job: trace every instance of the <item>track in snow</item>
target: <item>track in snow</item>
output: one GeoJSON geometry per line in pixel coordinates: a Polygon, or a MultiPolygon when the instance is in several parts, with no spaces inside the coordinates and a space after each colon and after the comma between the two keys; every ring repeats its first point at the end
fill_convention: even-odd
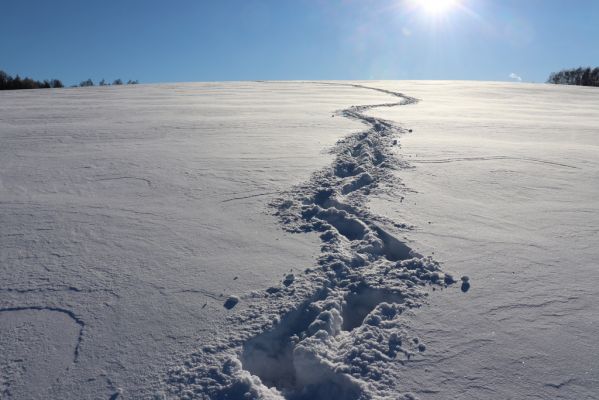
{"type": "Polygon", "coordinates": [[[80,351],[80,347],[83,339],[83,335],[85,327],[85,322],[78,316],[72,311],[64,308],[55,307],[47,306],[21,306],[17,307],[10,307],[0,308],[0,313],[16,312],[23,311],[57,312],[63,314],[67,316],[76,323],[79,327],[79,334],[74,348],[73,355],[73,362],[76,363],[78,362],[80,351]]]}
{"type": "Polygon", "coordinates": [[[367,203],[370,193],[385,190],[398,193],[399,185],[392,171],[404,166],[390,151],[405,129],[389,121],[366,115],[366,111],[378,107],[392,107],[413,104],[419,100],[399,93],[360,85],[318,83],[329,85],[341,85],[377,91],[399,98],[398,102],[350,107],[335,114],[365,123],[367,129],[350,135],[336,144],[332,151],[336,156],[331,166],[314,173],[311,179],[275,201],[272,205],[284,229],[293,232],[319,232],[322,244],[318,268],[308,268],[300,278],[290,274],[281,286],[254,293],[247,300],[248,308],[230,318],[231,326],[237,326],[229,337],[221,338],[192,355],[184,365],[173,369],[168,378],[170,393],[179,398],[233,399],[252,398],[295,399],[325,399],[410,398],[410,394],[402,394],[398,383],[385,373],[397,363],[404,364],[426,348],[420,340],[410,336],[402,320],[402,313],[423,303],[427,292],[421,288],[431,284],[444,287],[455,282],[452,276],[441,272],[439,264],[432,259],[415,253],[389,229],[405,227],[368,212],[367,203]]]}

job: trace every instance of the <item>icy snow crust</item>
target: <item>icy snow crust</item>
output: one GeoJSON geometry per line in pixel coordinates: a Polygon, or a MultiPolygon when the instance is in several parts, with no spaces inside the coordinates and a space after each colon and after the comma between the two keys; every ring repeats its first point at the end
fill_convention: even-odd
{"type": "Polygon", "coordinates": [[[314,173],[310,181],[294,188],[272,204],[284,229],[293,232],[319,232],[322,243],[318,268],[308,268],[302,277],[282,286],[255,293],[256,297],[267,297],[267,301],[255,301],[247,310],[231,318],[230,323],[239,328],[232,330],[231,335],[202,348],[185,365],[173,370],[168,380],[173,394],[181,398],[232,399],[252,398],[293,399],[323,399],[413,398],[409,393],[402,394],[398,383],[388,371],[395,365],[407,362],[416,353],[425,351],[426,347],[404,328],[403,316],[406,311],[421,305],[427,293],[421,288],[430,284],[445,287],[454,283],[453,277],[442,273],[438,263],[429,257],[422,257],[391,233],[388,226],[396,230],[407,228],[370,213],[365,205],[370,194],[380,192],[399,196],[399,184],[392,171],[403,165],[390,153],[399,136],[407,131],[393,122],[364,114],[373,108],[406,106],[416,103],[417,99],[396,92],[359,85],[351,85],[356,88],[378,91],[400,99],[396,102],[352,107],[339,111],[335,115],[359,121],[366,125],[367,129],[350,135],[336,144],[332,151],[335,156],[332,165],[314,173]]]}

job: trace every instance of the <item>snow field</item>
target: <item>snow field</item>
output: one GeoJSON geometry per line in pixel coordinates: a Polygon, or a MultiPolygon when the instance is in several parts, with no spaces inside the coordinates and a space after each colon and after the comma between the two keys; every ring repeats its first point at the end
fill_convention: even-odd
{"type": "MultiPolygon", "coordinates": [[[[355,106],[339,111],[337,115],[363,122],[368,129],[350,135],[336,144],[332,151],[335,157],[331,166],[314,173],[310,181],[297,187],[272,204],[284,228],[291,232],[319,232],[321,241],[320,268],[307,270],[302,278],[284,288],[265,292],[271,301],[254,303],[243,313],[230,318],[239,328],[215,347],[209,346],[196,353],[186,365],[174,369],[169,380],[174,396],[184,398],[247,398],[324,399],[399,398],[401,390],[385,372],[395,364],[407,362],[413,354],[424,351],[427,346],[409,337],[404,327],[402,314],[407,310],[421,306],[427,293],[420,288],[431,284],[443,287],[455,282],[450,275],[444,275],[435,261],[417,254],[387,230],[386,225],[393,226],[392,222],[370,213],[364,206],[370,194],[380,191],[398,194],[398,183],[391,171],[402,166],[390,152],[394,142],[405,130],[392,122],[362,114],[371,108],[403,106],[416,103],[416,99],[383,89],[385,94],[401,98],[399,102],[365,106],[355,106]]],[[[366,86],[354,85],[368,91],[366,86]]]]}

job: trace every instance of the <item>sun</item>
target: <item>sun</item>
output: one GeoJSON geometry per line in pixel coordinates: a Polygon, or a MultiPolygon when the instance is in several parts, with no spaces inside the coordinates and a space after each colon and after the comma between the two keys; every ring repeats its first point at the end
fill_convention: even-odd
{"type": "Polygon", "coordinates": [[[458,0],[418,0],[420,7],[425,11],[430,14],[436,15],[440,15],[445,13],[449,11],[458,5],[458,0]]]}

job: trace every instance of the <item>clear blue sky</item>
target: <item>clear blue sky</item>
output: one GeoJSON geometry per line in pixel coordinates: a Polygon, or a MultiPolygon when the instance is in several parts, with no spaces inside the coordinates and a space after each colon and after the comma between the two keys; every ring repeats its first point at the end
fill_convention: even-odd
{"type": "Polygon", "coordinates": [[[509,74],[516,74],[526,81],[544,81],[551,71],[573,66],[599,65],[599,0],[457,0],[460,4],[438,13],[427,12],[419,0],[115,0],[3,0],[0,6],[0,68],[11,74],[27,75],[37,79],[58,78],[69,84],[86,79],[139,79],[142,83],[155,82],[278,79],[449,79],[510,80],[509,74]]]}

